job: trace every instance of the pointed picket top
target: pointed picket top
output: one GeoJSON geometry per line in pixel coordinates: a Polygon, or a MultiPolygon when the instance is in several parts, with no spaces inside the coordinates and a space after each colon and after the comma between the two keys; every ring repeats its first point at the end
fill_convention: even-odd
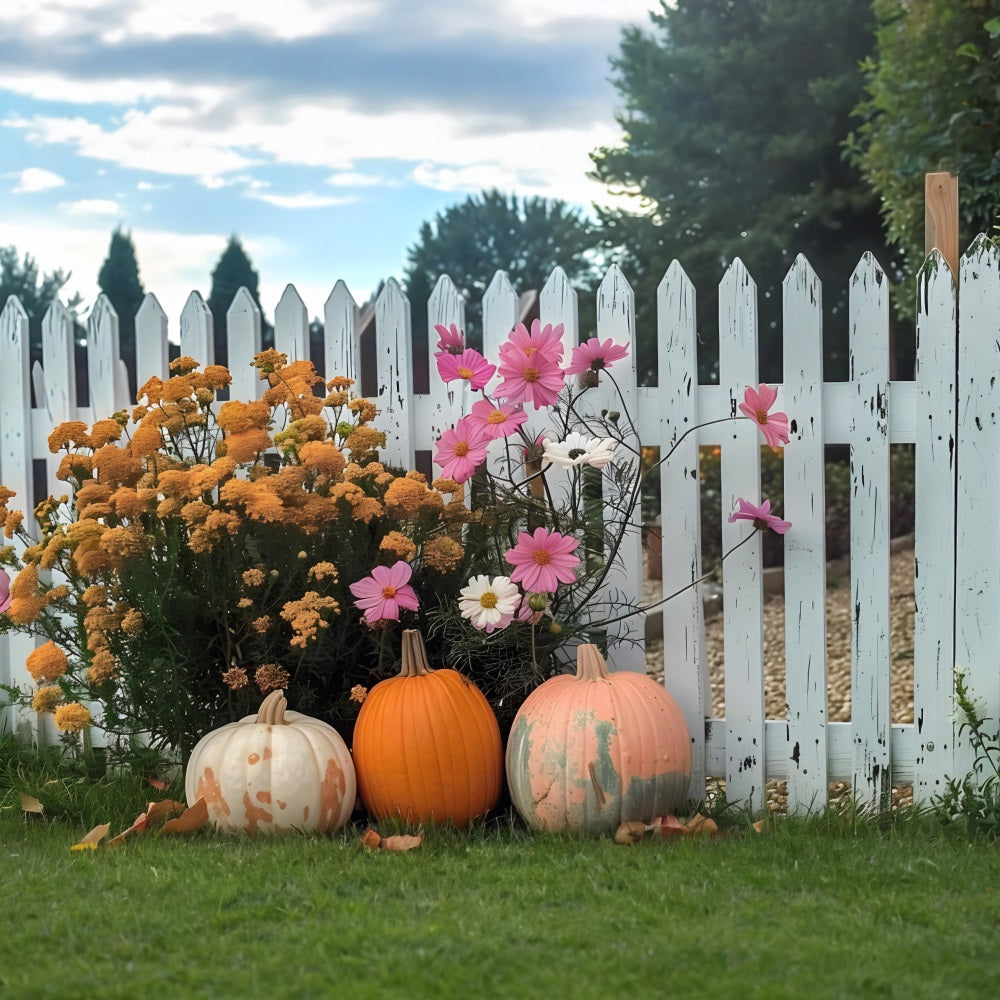
{"type": "Polygon", "coordinates": [[[306,307],[294,284],[287,284],[275,309],[275,347],[278,351],[286,354],[289,363],[309,358],[308,339],[308,317],[306,307]]]}
{"type": "Polygon", "coordinates": [[[979,233],[971,242],[962,257],[962,261],[979,259],[985,256],[995,256],[999,252],[990,237],[984,233],[979,233]]]}
{"type": "Polygon", "coordinates": [[[181,312],[180,321],[180,355],[193,358],[203,368],[214,363],[214,325],[211,311],[199,292],[194,289],[189,295],[181,312]]]}
{"type": "Polygon", "coordinates": [[[601,330],[601,340],[611,335],[617,343],[628,343],[631,349],[634,345],[635,331],[635,296],[631,285],[618,265],[613,263],[608,269],[597,291],[597,305],[598,325],[601,330]]]}
{"type": "MultiPolygon", "coordinates": [[[[431,421],[431,436],[435,441],[448,428],[454,426],[467,411],[470,391],[468,381],[461,379],[445,384],[438,374],[436,360],[438,334],[435,327],[441,325],[447,328],[454,325],[464,332],[465,328],[465,300],[448,275],[440,275],[428,300],[428,333],[427,356],[431,421]]],[[[498,380],[496,374],[486,388],[491,388],[497,384],[498,380]]]]}
{"type": "Polygon", "coordinates": [[[74,419],[77,402],[73,317],[60,301],[54,300],[45,314],[42,324],[42,362],[41,383],[36,379],[36,403],[46,408],[48,421],[52,425],[74,419]]]}
{"type": "Polygon", "coordinates": [[[788,270],[783,280],[783,288],[793,288],[814,289],[818,292],[821,286],[818,276],[811,264],[804,254],[799,253],[788,270]]]}
{"type": "Polygon", "coordinates": [[[376,351],[377,403],[380,415],[380,429],[385,432],[387,441],[383,456],[386,463],[412,468],[414,464],[414,417],[413,406],[410,304],[396,279],[390,277],[376,300],[375,314],[376,326],[376,351]]]}
{"type": "Polygon", "coordinates": [[[141,388],[150,378],[155,377],[165,380],[169,375],[168,318],[154,293],[148,292],[144,297],[135,317],[136,351],[136,367],[137,389],[141,388]]]}
{"type": "Polygon", "coordinates": [[[488,286],[483,299],[483,336],[484,354],[490,358],[496,358],[500,345],[504,343],[517,321],[518,309],[518,296],[505,271],[498,270],[488,286]]]}
{"type": "Polygon", "coordinates": [[[465,300],[448,275],[444,274],[439,277],[428,300],[429,339],[431,350],[434,350],[435,337],[434,326],[438,324],[449,326],[452,322],[461,329],[465,330],[465,300]]]}
{"type": "Polygon", "coordinates": [[[856,286],[867,287],[880,287],[886,285],[886,276],[880,264],[870,251],[866,251],[861,257],[850,278],[849,286],[852,291],[856,286]]]}
{"type": "Polygon", "coordinates": [[[266,388],[266,382],[258,378],[258,371],[252,367],[253,358],[261,349],[261,335],[262,319],[260,310],[248,289],[242,286],[237,291],[226,313],[227,345],[228,366],[232,380],[229,389],[229,399],[249,401],[261,396],[266,388]]]}
{"type": "Polygon", "coordinates": [[[324,343],[323,374],[328,381],[338,375],[354,380],[354,391],[361,392],[360,343],[360,332],[358,328],[359,308],[343,279],[338,278],[324,305],[324,343]]]}
{"type": "Polygon", "coordinates": [[[579,334],[578,303],[577,294],[563,268],[556,266],[542,288],[540,295],[540,319],[543,326],[550,323],[555,326],[562,322],[564,329],[562,339],[567,359],[573,346],[577,346],[580,340],[579,334]]]}
{"type": "Polygon", "coordinates": [[[28,319],[27,314],[17,295],[10,295],[8,298],[0,315],[0,320],[3,324],[5,329],[17,319],[28,319]]]}
{"type": "Polygon", "coordinates": [[[87,351],[90,403],[94,420],[108,418],[122,405],[126,405],[127,399],[121,401],[118,371],[120,354],[119,343],[119,318],[106,294],[100,293],[88,319],[87,351]]]}

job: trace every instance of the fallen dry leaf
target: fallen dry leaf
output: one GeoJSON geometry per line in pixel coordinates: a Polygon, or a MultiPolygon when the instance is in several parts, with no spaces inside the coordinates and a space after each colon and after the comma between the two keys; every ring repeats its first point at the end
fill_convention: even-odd
{"type": "Polygon", "coordinates": [[[183,811],[180,816],[165,821],[162,832],[171,834],[192,832],[201,828],[208,821],[208,813],[207,804],[204,798],[200,798],[194,804],[183,811]]]}
{"type": "Polygon", "coordinates": [[[650,827],[645,823],[633,821],[628,821],[620,824],[615,833],[614,839],[617,844],[630,845],[637,843],[650,831],[650,827]]]}
{"type": "Polygon", "coordinates": [[[371,850],[379,849],[382,839],[378,833],[373,829],[369,828],[365,832],[360,839],[360,843],[363,848],[371,850]]]}
{"type": "Polygon", "coordinates": [[[687,831],[693,835],[706,836],[713,836],[719,833],[718,825],[714,820],[699,813],[697,813],[686,822],[687,831]]]}
{"type": "Polygon", "coordinates": [[[106,823],[94,828],[89,832],[77,843],[70,847],[70,851],[95,850],[100,843],[110,830],[110,824],[106,823]]]}
{"type": "Polygon", "coordinates": [[[675,837],[689,835],[691,831],[675,816],[671,814],[654,819],[650,825],[661,839],[671,839],[675,837]]]}
{"type": "Polygon", "coordinates": [[[21,793],[20,797],[21,803],[21,808],[23,812],[40,814],[44,813],[44,806],[38,799],[25,793],[21,793]]]}
{"type": "Polygon", "coordinates": [[[393,852],[404,852],[422,847],[424,836],[422,831],[416,835],[397,835],[384,838],[381,840],[380,847],[383,850],[393,852]]]}
{"type": "Polygon", "coordinates": [[[159,820],[183,813],[186,808],[186,803],[180,802],[176,800],[167,799],[148,803],[145,815],[148,824],[152,824],[158,822],[159,820]]]}

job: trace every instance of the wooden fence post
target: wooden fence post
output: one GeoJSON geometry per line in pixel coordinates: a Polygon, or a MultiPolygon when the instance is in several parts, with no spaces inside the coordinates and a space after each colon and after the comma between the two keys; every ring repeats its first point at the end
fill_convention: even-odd
{"type": "Polygon", "coordinates": [[[929,254],[935,248],[939,250],[951,269],[954,280],[958,280],[959,245],[958,220],[958,175],[944,172],[925,173],[925,253],[929,254]]]}

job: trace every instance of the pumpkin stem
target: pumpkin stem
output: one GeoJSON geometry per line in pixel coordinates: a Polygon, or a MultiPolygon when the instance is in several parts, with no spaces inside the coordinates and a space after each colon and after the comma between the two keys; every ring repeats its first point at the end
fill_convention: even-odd
{"type": "Polygon", "coordinates": [[[284,717],[287,701],[283,695],[283,690],[275,689],[262,702],[255,723],[271,725],[285,725],[289,724],[284,717]]]}
{"type": "Polygon", "coordinates": [[[609,674],[603,657],[595,644],[584,644],[578,647],[577,658],[577,666],[576,679],[589,681],[609,678],[609,674]]]}
{"type": "Polygon", "coordinates": [[[424,676],[433,672],[429,665],[422,635],[418,629],[407,629],[402,632],[402,664],[399,676],[424,676]]]}

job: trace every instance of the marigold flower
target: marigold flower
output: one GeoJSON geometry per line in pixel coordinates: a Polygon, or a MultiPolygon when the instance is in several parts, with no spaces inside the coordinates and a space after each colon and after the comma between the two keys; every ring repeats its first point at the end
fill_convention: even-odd
{"type": "Polygon", "coordinates": [[[255,671],[254,680],[262,694],[287,687],[290,677],[288,671],[276,664],[270,663],[259,666],[255,671]]]}
{"type": "Polygon", "coordinates": [[[67,658],[65,653],[51,640],[32,651],[26,658],[25,665],[28,671],[36,683],[51,682],[66,674],[67,664],[67,658]]]}
{"type": "Polygon", "coordinates": [[[329,579],[336,581],[338,577],[338,572],[336,566],[332,563],[328,561],[321,561],[310,567],[307,573],[307,578],[318,580],[329,579]]]}
{"type": "Polygon", "coordinates": [[[356,398],[348,402],[348,409],[358,415],[358,419],[361,424],[369,423],[377,417],[378,411],[376,404],[368,399],[362,398],[356,398]]]}
{"type": "Polygon", "coordinates": [[[329,627],[323,617],[323,612],[339,613],[339,604],[333,597],[324,597],[314,591],[307,591],[300,600],[286,602],[280,613],[282,618],[290,623],[294,634],[289,644],[304,649],[309,641],[316,638],[319,628],[329,627]]]}
{"type": "Polygon", "coordinates": [[[368,693],[368,688],[360,684],[355,684],[350,691],[350,700],[359,704],[363,703],[368,693]]]}
{"type": "Polygon", "coordinates": [[[144,621],[142,613],[138,609],[131,608],[125,614],[122,619],[121,626],[122,631],[127,635],[131,637],[136,637],[143,634],[144,630],[144,621]]]}
{"type": "Polygon", "coordinates": [[[90,447],[90,441],[86,424],[80,421],[67,421],[59,424],[50,434],[47,440],[50,452],[55,453],[71,444],[81,447],[90,447]]]}
{"type": "Polygon", "coordinates": [[[54,714],[55,725],[58,730],[64,732],[73,732],[83,730],[91,724],[92,719],[89,710],[78,702],[73,702],[56,707],[54,714]]]}
{"type": "Polygon", "coordinates": [[[7,612],[12,623],[23,625],[35,621],[40,613],[46,608],[49,602],[46,596],[40,592],[36,565],[28,563],[15,576],[9,587],[10,602],[7,612]]]}
{"type": "Polygon", "coordinates": [[[234,666],[222,673],[222,679],[224,684],[231,690],[238,690],[246,687],[249,683],[249,679],[245,669],[241,667],[234,666]]]}
{"type": "Polygon", "coordinates": [[[395,479],[386,490],[384,497],[384,501],[387,511],[393,516],[400,518],[414,517],[419,512],[427,487],[413,480],[405,477],[395,479]]]}
{"type": "Polygon", "coordinates": [[[163,444],[163,436],[159,425],[153,420],[145,418],[134,431],[129,442],[128,449],[134,458],[140,459],[152,454],[160,449],[163,444]]]}
{"type": "Polygon", "coordinates": [[[321,440],[305,442],[299,449],[298,456],[303,465],[331,478],[340,476],[346,465],[346,459],[341,451],[331,440],[321,440]]]}
{"type": "Polygon", "coordinates": [[[113,679],[117,675],[118,669],[117,661],[109,649],[103,648],[94,653],[91,665],[88,668],[87,674],[88,682],[95,687],[113,679]]]}
{"type": "Polygon", "coordinates": [[[456,568],[461,562],[464,556],[464,549],[458,541],[447,536],[442,536],[433,539],[424,545],[422,557],[424,565],[429,569],[442,573],[448,572],[456,568]]]}
{"type": "Polygon", "coordinates": [[[245,585],[252,587],[260,586],[265,582],[266,576],[262,569],[258,568],[252,568],[242,572],[242,579],[245,585]]]}
{"type": "Polygon", "coordinates": [[[347,377],[338,375],[329,380],[326,384],[328,389],[335,390],[344,390],[349,389],[356,381],[347,377]]]}
{"type": "Polygon", "coordinates": [[[391,530],[382,540],[379,545],[380,551],[389,552],[408,562],[412,560],[416,553],[416,545],[412,540],[400,532],[391,530]]]}
{"type": "Polygon", "coordinates": [[[40,687],[35,693],[32,700],[32,709],[39,714],[49,714],[53,712],[55,708],[62,700],[64,696],[62,689],[57,685],[50,685],[48,686],[40,687]]]}
{"type": "Polygon", "coordinates": [[[273,624],[273,619],[268,615],[264,615],[251,621],[251,628],[259,634],[266,634],[271,628],[273,624]]]}

